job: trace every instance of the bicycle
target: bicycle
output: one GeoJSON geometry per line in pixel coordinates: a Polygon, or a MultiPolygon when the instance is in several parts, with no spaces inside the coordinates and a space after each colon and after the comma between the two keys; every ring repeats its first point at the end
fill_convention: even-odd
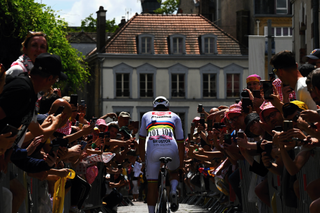
{"type": "Polygon", "coordinates": [[[164,164],[161,168],[160,173],[161,171],[161,180],[159,188],[158,199],[158,201],[156,205],[156,213],[170,213],[169,203],[168,200],[168,196],[166,186],[166,179],[168,172],[167,167],[167,163],[172,161],[173,160],[169,157],[161,157],[160,156],[159,161],[164,164]]]}

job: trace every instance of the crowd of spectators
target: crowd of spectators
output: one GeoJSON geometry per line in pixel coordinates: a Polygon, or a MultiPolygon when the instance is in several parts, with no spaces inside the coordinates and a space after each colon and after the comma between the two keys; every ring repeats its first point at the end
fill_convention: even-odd
{"type": "MultiPolygon", "coordinates": [[[[78,101],[78,95],[62,96],[60,89],[52,89],[53,84],[60,80],[64,80],[68,77],[63,73],[60,56],[46,53],[48,49],[45,34],[30,32],[23,43],[23,54],[6,73],[2,67],[0,75],[0,169],[2,174],[10,176],[10,187],[1,189],[7,202],[2,207],[5,212],[17,212],[26,197],[27,190],[12,171],[7,172],[7,165],[11,162],[30,176],[47,182],[48,200],[54,196],[54,184],[59,178],[68,176],[73,169],[76,173],[75,179],[68,179],[65,186],[66,192],[71,191],[71,212],[81,212],[98,172],[97,164],[104,164],[102,173],[104,178],[100,197],[105,208],[112,212],[123,199],[119,190],[124,189],[132,194],[133,201],[145,201],[147,194],[144,167],[139,156],[138,143],[135,137],[139,129],[139,122],[131,120],[129,112],[122,112],[118,115],[112,112],[98,117],[87,118],[85,101],[78,101]]],[[[270,62],[277,78],[264,81],[256,74],[251,75],[246,78],[247,87],[241,92],[241,100],[230,106],[220,106],[207,112],[200,103],[196,112],[200,114],[193,119],[188,137],[185,141],[185,165],[180,174],[180,179],[191,192],[199,185],[198,172],[204,173],[206,185],[212,180],[226,199],[234,193],[239,203],[238,210],[242,209],[242,199],[238,160],[246,160],[250,167],[250,171],[258,177],[253,191],[262,205],[271,206],[267,176],[269,172],[274,173],[288,179],[288,199],[283,200],[289,207],[295,207],[301,190],[296,175],[307,161],[315,147],[319,146],[320,113],[317,109],[320,102],[320,65],[320,50],[315,50],[309,55],[311,67],[302,67],[300,72],[292,52],[284,51],[275,54],[270,62]],[[297,146],[302,147],[297,156],[293,156],[292,149],[297,146]]],[[[312,201],[309,212],[320,212],[319,180],[313,180],[306,189],[312,201]]]]}
{"type": "MultiPolygon", "coordinates": [[[[293,53],[289,51],[282,51],[273,56],[270,63],[273,67],[274,74],[278,77],[264,81],[256,74],[251,75],[246,78],[247,88],[243,89],[240,100],[230,106],[221,106],[211,109],[209,113],[205,112],[201,104],[197,107],[199,115],[193,119],[189,136],[185,143],[186,149],[184,179],[187,187],[192,191],[198,183],[197,174],[201,173],[205,174],[205,179],[213,181],[219,190],[234,201],[231,197],[235,194],[239,203],[238,212],[242,210],[242,196],[240,182],[239,160],[245,160],[250,166],[250,171],[255,178],[251,180],[254,186],[249,193],[250,201],[256,195],[260,213],[271,207],[272,200],[269,191],[268,178],[268,172],[278,175],[282,178],[282,183],[286,183],[283,202],[286,206],[296,208],[300,195],[299,180],[296,175],[306,163],[311,155],[313,149],[320,145],[318,132],[320,119],[319,100],[320,64],[316,62],[320,60],[320,50],[314,50],[308,57],[312,59],[307,66],[302,66],[298,69],[293,53]],[[300,147],[300,151],[295,157],[293,149],[300,147]]],[[[307,192],[311,199],[310,212],[320,212],[319,179],[311,181],[306,188],[307,192]]]]}

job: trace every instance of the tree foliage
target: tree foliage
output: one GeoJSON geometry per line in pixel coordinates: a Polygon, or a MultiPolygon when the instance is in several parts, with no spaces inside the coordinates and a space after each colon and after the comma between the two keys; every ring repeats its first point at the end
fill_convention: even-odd
{"type": "Polygon", "coordinates": [[[66,38],[67,23],[56,14],[55,11],[45,5],[34,2],[34,0],[0,0],[0,62],[4,64],[8,68],[12,62],[18,58],[21,53],[20,51],[22,42],[29,31],[40,31],[45,32],[49,47],[48,52],[56,54],[61,57],[64,71],[68,76],[67,84],[66,82],[59,86],[66,87],[71,92],[83,87],[88,80],[89,76],[89,69],[87,64],[84,60],[84,56],[80,52],[73,48],[71,46],[66,38]]]}
{"type": "MultiPolygon", "coordinates": [[[[97,19],[92,17],[94,15],[92,14],[91,14],[83,20],[81,20],[81,29],[85,32],[97,32],[97,19]]],[[[115,18],[112,20],[106,20],[106,32],[115,32],[117,30],[118,26],[118,25],[115,24],[115,18]]]]}
{"type": "Polygon", "coordinates": [[[156,9],[154,12],[158,14],[172,14],[176,11],[178,10],[179,2],[179,0],[158,0],[158,2],[161,2],[161,8],[156,9]]]}

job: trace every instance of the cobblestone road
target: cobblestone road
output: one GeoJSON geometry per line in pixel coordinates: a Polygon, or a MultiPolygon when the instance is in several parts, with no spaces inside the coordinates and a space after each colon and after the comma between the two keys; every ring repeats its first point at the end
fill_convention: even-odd
{"type": "MultiPolygon", "coordinates": [[[[148,208],[146,203],[140,202],[134,202],[134,206],[124,206],[118,207],[117,212],[120,213],[148,213],[148,208]]],[[[200,207],[192,205],[184,204],[179,203],[179,210],[175,213],[207,213],[208,211],[200,207]]]]}

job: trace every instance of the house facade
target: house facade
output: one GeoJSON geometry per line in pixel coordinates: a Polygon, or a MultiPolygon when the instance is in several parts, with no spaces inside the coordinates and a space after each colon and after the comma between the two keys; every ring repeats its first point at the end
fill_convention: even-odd
{"type": "Polygon", "coordinates": [[[247,49],[240,45],[238,41],[223,31],[201,15],[166,15],[136,14],[108,40],[105,48],[101,51],[94,50],[87,58],[92,70],[92,83],[88,87],[88,100],[96,105],[88,106],[88,113],[99,115],[114,112],[118,113],[122,111],[130,112],[132,120],[139,121],[145,112],[152,110],[152,102],[156,96],[162,95],[168,98],[170,102],[170,109],[181,117],[186,135],[190,127],[190,123],[194,117],[199,115],[196,111],[200,102],[208,112],[212,107],[233,104],[246,84],[245,79],[249,74],[247,49]]]}

